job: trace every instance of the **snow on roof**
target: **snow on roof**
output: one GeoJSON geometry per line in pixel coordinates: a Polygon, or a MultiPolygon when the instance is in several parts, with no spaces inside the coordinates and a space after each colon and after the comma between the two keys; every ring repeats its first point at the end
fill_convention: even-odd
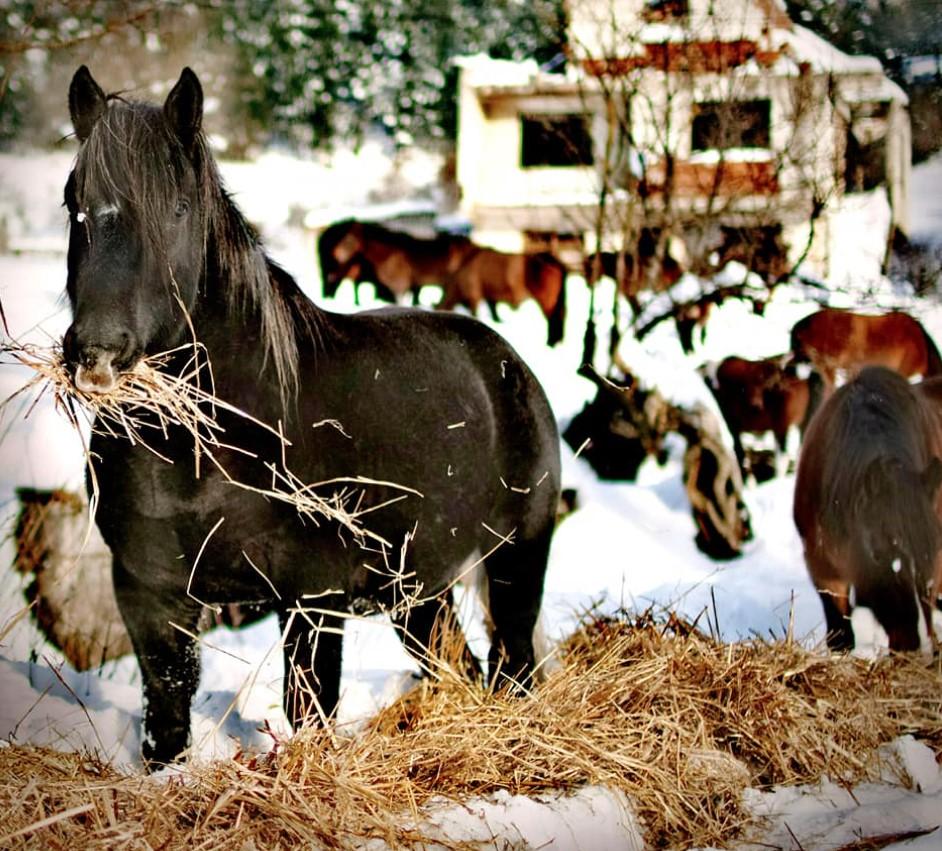
{"type": "Polygon", "coordinates": [[[845,53],[829,42],[805,27],[794,25],[790,31],[776,30],[776,39],[790,59],[799,63],[807,62],[818,73],[832,73],[840,77],[853,77],[858,82],[853,89],[841,88],[841,95],[846,101],[855,102],[874,100],[892,100],[908,102],[908,98],[903,90],[886,76],[879,59],[873,56],[856,56],[845,53]]]}
{"type": "MultiPolygon", "coordinates": [[[[842,88],[841,95],[847,101],[891,100],[909,102],[905,92],[886,76],[879,59],[873,56],[859,56],[847,54],[810,30],[792,22],[789,28],[777,27],[771,33],[772,44],[783,55],[774,65],[774,72],[780,74],[796,74],[801,65],[808,64],[817,73],[833,74],[842,78],[853,78],[856,84],[852,89],[842,88]]],[[[484,54],[456,57],[455,62],[465,73],[468,84],[474,89],[510,92],[515,89],[523,93],[570,89],[584,78],[584,72],[575,64],[570,64],[563,74],[542,72],[535,60],[514,61],[493,59],[484,54]]],[[[661,23],[646,26],[644,41],[676,40],[669,34],[670,27],[661,23]],[[659,38],[648,37],[659,27],[659,38]]],[[[769,68],[751,59],[738,69],[737,73],[766,73],[769,68]]],[[[689,39],[689,32],[679,30],[675,35],[689,39]]]]}
{"type": "Polygon", "coordinates": [[[538,65],[534,59],[519,61],[494,59],[480,52],[479,54],[455,57],[454,63],[463,70],[470,85],[476,88],[488,86],[522,86],[532,84],[539,73],[538,65]]]}
{"type": "Polygon", "coordinates": [[[794,60],[800,62],[809,62],[815,70],[845,74],[850,73],[863,73],[882,74],[883,70],[878,58],[870,56],[855,56],[845,53],[832,44],[809,29],[795,24],[791,30],[776,30],[775,39],[794,60]]]}

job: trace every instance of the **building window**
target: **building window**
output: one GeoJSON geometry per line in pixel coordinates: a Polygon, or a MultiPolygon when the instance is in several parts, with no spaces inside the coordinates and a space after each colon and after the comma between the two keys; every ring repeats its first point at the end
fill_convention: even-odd
{"type": "Polygon", "coordinates": [[[848,131],[845,152],[845,192],[852,193],[869,191],[887,182],[887,163],[886,138],[880,138],[868,143],[861,142],[853,132],[848,131]]]}
{"type": "Polygon", "coordinates": [[[547,166],[563,167],[592,165],[594,161],[589,118],[583,115],[532,115],[521,117],[521,164],[523,168],[547,166]]]}
{"type": "Polygon", "coordinates": [[[647,0],[644,5],[643,17],[646,22],[660,22],[681,19],[685,18],[689,13],[688,0],[647,0]]]}
{"type": "Polygon", "coordinates": [[[692,132],[692,147],[693,151],[718,150],[737,148],[768,148],[770,143],[771,101],[765,99],[750,101],[728,101],[699,103],[694,105],[692,132]]]}

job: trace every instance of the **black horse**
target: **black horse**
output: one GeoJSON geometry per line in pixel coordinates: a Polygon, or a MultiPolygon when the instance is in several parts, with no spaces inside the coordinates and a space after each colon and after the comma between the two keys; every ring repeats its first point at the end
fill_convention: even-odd
{"type": "MultiPolygon", "coordinates": [[[[525,683],[535,665],[532,634],[538,614],[559,489],[559,442],[556,423],[541,387],[525,364],[501,337],[467,316],[396,308],[341,316],[322,311],[304,297],[292,278],[266,256],[258,238],[224,190],[201,129],[203,92],[195,73],[185,68],[162,108],[106,95],[83,66],[73,78],[69,94],[70,115],[81,146],[64,192],[70,218],[67,289],[74,318],[62,344],[77,388],[106,393],[143,357],[198,339],[210,359],[215,395],[266,424],[280,424],[288,445],[253,421],[216,407],[227,447],[216,452],[218,464],[195,469],[193,436],[178,426],[160,437],[159,451],[171,464],[124,438],[95,432],[90,455],[99,489],[98,526],[112,551],[115,594],[141,667],[144,693],[143,755],[148,765],[173,760],[189,745],[189,709],[200,671],[194,632],[202,603],[265,602],[278,612],[284,633],[285,712],[295,727],[314,714],[329,718],[338,701],[343,620],[351,611],[386,610],[417,658],[441,643],[440,619],[451,609],[451,587],[465,564],[484,555],[493,631],[488,663],[491,682],[525,683]],[[273,469],[286,469],[328,496],[350,485],[329,484],[339,477],[364,477],[352,496],[372,533],[365,543],[341,523],[302,517],[294,507],[247,489],[270,487],[273,469]],[[313,427],[330,419],[343,427],[313,427]]],[[[460,662],[472,676],[481,672],[465,646],[460,662]]]]}

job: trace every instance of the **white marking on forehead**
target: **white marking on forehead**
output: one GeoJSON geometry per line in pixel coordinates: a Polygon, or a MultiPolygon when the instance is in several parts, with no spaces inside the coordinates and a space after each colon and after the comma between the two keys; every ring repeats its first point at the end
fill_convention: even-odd
{"type": "Polygon", "coordinates": [[[105,217],[115,215],[119,212],[119,206],[115,203],[110,203],[102,205],[96,209],[95,214],[96,217],[105,217]]]}

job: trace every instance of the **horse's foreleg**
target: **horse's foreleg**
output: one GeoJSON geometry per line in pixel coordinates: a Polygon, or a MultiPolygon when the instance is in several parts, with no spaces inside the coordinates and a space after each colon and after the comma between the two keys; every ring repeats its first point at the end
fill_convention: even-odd
{"type": "Polygon", "coordinates": [[[491,298],[487,298],[487,303],[491,317],[496,322],[501,322],[500,318],[497,312],[497,301],[491,298]]]}
{"type": "Polygon", "coordinates": [[[779,443],[779,450],[782,460],[780,464],[779,476],[784,475],[794,469],[800,451],[801,439],[800,427],[796,424],[791,424],[786,430],[779,443]]]}
{"type": "Polygon", "coordinates": [[[850,618],[851,611],[848,584],[839,580],[821,580],[815,579],[815,585],[823,605],[826,623],[828,648],[833,652],[846,652],[852,650],[856,644],[850,618]]]}
{"type": "Polygon", "coordinates": [[[398,632],[405,648],[424,671],[434,671],[437,665],[448,665],[470,680],[478,680],[481,676],[481,668],[467,645],[454,609],[452,593],[450,589],[445,595],[403,606],[391,613],[391,619],[398,632]]]}
{"type": "Polygon", "coordinates": [[[288,720],[296,731],[308,720],[327,721],[334,713],[339,700],[343,629],[343,599],[339,595],[318,598],[310,610],[298,605],[281,609],[278,614],[282,632],[284,662],[283,707],[288,720]]]}
{"type": "Polygon", "coordinates": [[[856,604],[870,609],[886,633],[890,650],[895,652],[918,651],[922,645],[919,631],[920,609],[919,590],[903,572],[898,574],[887,569],[887,574],[863,578],[855,584],[856,604]]]}
{"type": "Polygon", "coordinates": [[[114,582],[117,602],[129,634],[141,671],[143,690],[143,723],[141,753],[147,768],[151,769],[175,761],[190,744],[190,707],[199,679],[199,648],[192,636],[196,634],[201,606],[183,594],[169,594],[139,581],[115,559],[114,582]]]}
{"type": "Polygon", "coordinates": [[[459,303],[459,300],[457,292],[453,285],[444,284],[443,287],[443,293],[442,297],[436,306],[436,310],[453,310],[455,306],[459,303]]]}

